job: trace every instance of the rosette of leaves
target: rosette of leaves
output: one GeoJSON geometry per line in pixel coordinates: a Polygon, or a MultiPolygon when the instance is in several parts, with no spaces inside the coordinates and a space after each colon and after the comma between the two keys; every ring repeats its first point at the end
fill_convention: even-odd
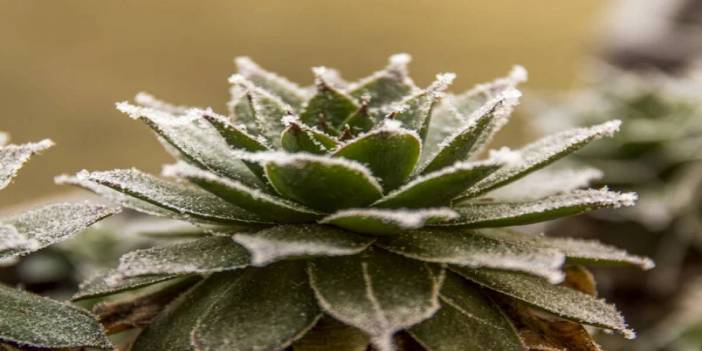
{"type": "MultiPolygon", "coordinates": [[[[0,284],[0,350],[33,349],[63,349],[88,347],[104,349],[110,349],[111,345],[102,328],[90,313],[68,304],[52,300],[0,284]]],[[[5,264],[10,264],[19,257],[41,249],[59,241],[66,239],[96,222],[117,212],[118,208],[86,203],[48,205],[17,214],[0,216],[0,259],[5,264]]],[[[8,136],[0,133],[0,190],[8,186],[19,170],[32,156],[54,145],[50,140],[19,145],[7,144],[8,136]]]]}
{"type": "Polygon", "coordinates": [[[598,349],[582,325],[589,325],[633,336],[615,307],[595,297],[585,269],[567,275],[561,267],[582,264],[624,264],[650,268],[651,261],[596,242],[522,234],[505,228],[599,209],[633,205],[636,196],[599,189],[582,190],[577,182],[536,183],[528,175],[595,140],[613,135],[620,123],[616,121],[559,132],[518,149],[482,152],[495,133],[505,124],[520,95],[515,86],[527,76],[519,66],[510,75],[457,95],[443,93],[454,77],[443,73],[425,89],[419,89],[407,75],[408,55],[394,55],[386,68],[354,83],[346,83],[333,69],[315,68],[315,87],[305,89],[262,69],[247,58],[238,58],[239,74],[232,76],[231,116],[220,116],[211,110],[175,106],[141,93],[134,104],[120,103],[118,109],[147,124],[179,162],[165,167],[161,178],[133,169],[81,173],[58,180],[85,187],[127,207],[151,214],[191,222],[203,229],[201,238],[133,252],[122,257],[117,269],[86,282],[75,298],[81,300],[132,291],[129,297],[98,305],[96,309],[109,331],[142,328],[130,350],[367,350],[417,349],[430,350],[517,350],[558,345],[572,349],[598,349]],[[533,200],[511,199],[509,193],[540,192],[533,200]]]}

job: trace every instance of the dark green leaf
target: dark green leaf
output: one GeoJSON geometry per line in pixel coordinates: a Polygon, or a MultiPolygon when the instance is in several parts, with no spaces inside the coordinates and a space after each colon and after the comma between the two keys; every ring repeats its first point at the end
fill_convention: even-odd
{"type": "Polygon", "coordinates": [[[364,206],[369,204],[381,197],[382,193],[382,188],[367,168],[356,162],[346,160],[302,154],[270,154],[261,156],[270,182],[278,193],[292,200],[297,201],[320,211],[332,211],[337,209],[364,206]]]}
{"type": "Polygon", "coordinates": [[[439,286],[428,267],[422,263],[378,250],[368,250],[360,255],[335,258],[322,258],[311,261],[309,266],[310,282],[323,309],[332,317],[362,330],[370,336],[375,346],[382,351],[392,350],[392,334],[416,324],[432,316],[438,308],[438,294],[439,286]]]}
{"type": "Polygon", "coordinates": [[[233,239],[248,250],[252,256],[251,261],[253,265],[262,266],[290,257],[333,256],[358,254],[372,244],[375,239],[355,234],[329,226],[319,225],[279,225],[250,234],[246,233],[239,233],[234,235],[233,239]]]}
{"type": "Polygon", "coordinates": [[[364,97],[368,97],[368,106],[371,108],[379,108],[400,100],[417,88],[408,76],[407,65],[412,58],[406,54],[397,54],[390,57],[388,65],[384,70],[379,71],[355,84],[350,90],[350,95],[361,101],[364,97]]]}
{"type": "Polygon", "coordinates": [[[212,304],[208,312],[200,318],[192,335],[192,342],[196,349],[201,350],[253,351],[282,350],[304,335],[306,331],[313,327],[321,315],[313,294],[306,280],[305,263],[301,261],[286,261],[262,268],[251,268],[246,270],[218,300],[212,304]]]}
{"type": "Polygon", "coordinates": [[[230,204],[218,197],[206,191],[184,183],[179,183],[155,177],[132,168],[131,170],[117,170],[78,175],[78,179],[83,178],[136,198],[175,213],[174,218],[191,218],[195,220],[223,223],[243,223],[262,222],[260,218],[247,211],[230,204]]]}
{"type": "Polygon", "coordinates": [[[494,161],[483,161],[471,163],[460,163],[417,178],[379,200],[373,204],[374,207],[389,208],[422,208],[449,205],[452,199],[460,195],[468,188],[497,170],[502,165],[494,161]]]}
{"type": "Polygon", "coordinates": [[[449,208],[428,208],[415,210],[399,209],[358,209],[342,210],[322,219],[319,223],[329,224],[356,232],[361,233],[377,235],[391,235],[399,233],[409,229],[417,229],[422,227],[426,224],[439,224],[457,218],[457,213],[449,208]]]}
{"type": "Polygon", "coordinates": [[[325,316],[316,324],[314,328],[307,332],[303,338],[295,342],[292,347],[293,351],[326,351],[330,350],[339,351],[366,351],[370,343],[368,336],[358,329],[344,324],[329,317],[325,316]]]}
{"type": "Polygon", "coordinates": [[[410,175],[414,169],[421,151],[421,142],[415,132],[400,128],[389,121],[384,125],[348,142],[334,152],[334,156],[356,161],[364,164],[381,183],[386,192],[394,189],[401,185],[410,175]]]}
{"type": "Polygon", "coordinates": [[[426,89],[403,100],[399,106],[391,114],[391,118],[400,121],[408,128],[416,131],[423,141],[426,137],[434,106],[441,97],[443,92],[452,82],[456,75],[451,73],[437,75],[436,81],[426,89]]]}
{"type": "Polygon", "coordinates": [[[281,141],[282,147],[285,151],[293,153],[298,152],[306,152],[316,154],[325,154],[339,146],[340,144],[336,139],[315,128],[307,126],[292,116],[288,116],[285,121],[287,125],[281,136],[281,141]]]}
{"type": "Polygon", "coordinates": [[[529,224],[582,213],[604,208],[615,208],[633,206],[637,198],[635,193],[622,193],[614,192],[604,189],[598,190],[591,189],[587,190],[575,190],[569,193],[550,196],[542,199],[516,202],[495,202],[487,200],[463,203],[453,209],[459,213],[460,217],[446,224],[468,227],[498,227],[529,224]]]}
{"type": "Polygon", "coordinates": [[[9,342],[39,348],[70,348],[93,347],[101,349],[113,349],[98,322],[87,312],[76,307],[19,290],[0,285],[0,310],[2,314],[0,321],[0,341],[9,342]]]}
{"type": "Polygon", "coordinates": [[[448,274],[440,293],[441,308],[434,316],[409,329],[410,334],[429,350],[435,351],[482,350],[521,351],[525,348],[515,328],[501,311],[498,306],[482,293],[478,287],[467,282],[454,274],[448,274]]]}
{"type": "MultiPolygon", "coordinates": [[[[379,238],[376,244],[385,249],[412,259],[438,263],[444,263],[477,268],[481,267],[519,271],[541,276],[552,282],[559,282],[564,278],[560,268],[564,261],[564,255],[556,249],[540,247],[526,243],[522,244],[497,235],[483,232],[451,229],[420,229],[396,233],[395,235],[379,238]]],[[[510,233],[514,236],[527,236],[517,233],[510,233]]]]}
{"type": "Polygon", "coordinates": [[[629,338],[634,338],[634,332],[628,329],[623,318],[614,306],[592,296],[563,286],[552,285],[540,278],[521,273],[481,269],[472,269],[452,266],[451,269],[464,277],[488,288],[556,315],[562,318],[619,332],[629,338]]]}
{"type": "Polygon", "coordinates": [[[130,349],[132,351],[182,351],[191,350],[191,333],[194,329],[198,320],[203,316],[212,305],[223,297],[225,293],[237,280],[241,275],[242,271],[232,271],[213,274],[176,299],[145,329],[139,335],[130,349]]]}
{"type": "Polygon", "coordinates": [[[102,275],[96,276],[82,283],[79,290],[71,299],[75,301],[94,298],[121,293],[127,291],[146,287],[178,278],[176,275],[155,275],[125,278],[121,278],[117,271],[109,271],[102,275]]]}
{"type": "Polygon", "coordinates": [[[319,213],[287,200],[247,186],[237,181],[224,178],[183,163],[167,166],[163,170],[164,175],[174,176],[187,179],[215,195],[238,207],[256,214],[264,220],[288,223],[309,222],[320,217],[319,213]]]}
{"type": "Polygon", "coordinates": [[[315,69],[317,93],[308,101],[300,115],[300,120],[306,125],[318,128],[327,133],[334,135],[338,135],[338,130],[342,127],[342,123],[353,113],[359,108],[351,97],[331,86],[324,80],[323,76],[325,68],[319,67],[315,69]]]}

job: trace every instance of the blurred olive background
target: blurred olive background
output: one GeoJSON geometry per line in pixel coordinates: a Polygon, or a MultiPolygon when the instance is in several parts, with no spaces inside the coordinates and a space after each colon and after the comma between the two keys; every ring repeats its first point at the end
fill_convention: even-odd
{"type": "MultiPolygon", "coordinates": [[[[227,78],[235,70],[231,59],[238,55],[249,55],[262,65],[303,84],[311,83],[310,66],[323,65],[340,68],[347,79],[356,79],[384,66],[387,56],[398,51],[413,54],[412,72],[419,85],[427,85],[436,73],[450,70],[459,74],[453,90],[461,90],[507,72],[513,64],[523,64],[530,72],[529,88],[567,88],[573,84],[605,2],[593,0],[489,1],[367,0],[345,1],[302,0],[289,1],[76,1],[0,0],[0,129],[11,133],[14,141],[21,142],[50,137],[59,145],[30,163],[14,185],[1,194],[0,206],[51,195],[69,190],[53,185],[52,176],[85,168],[94,170],[133,166],[149,171],[158,171],[159,164],[169,159],[147,128],[115,111],[114,102],[132,98],[140,89],[176,103],[209,106],[224,113],[228,92],[227,78]]],[[[513,140],[522,140],[520,127],[506,131],[513,140]]]]}

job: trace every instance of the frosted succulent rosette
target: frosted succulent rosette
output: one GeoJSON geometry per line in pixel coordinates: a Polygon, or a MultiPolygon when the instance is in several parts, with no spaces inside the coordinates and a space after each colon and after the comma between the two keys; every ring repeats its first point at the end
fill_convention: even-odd
{"type": "MultiPolygon", "coordinates": [[[[17,289],[0,284],[0,349],[12,349],[16,346],[49,349],[88,347],[107,349],[112,347],[95,319],[85,311],[61,302],[54,301],[17,289]]],[[[48,205],[10,216],[0,213],[0,260],[3,265],[13,264],[18,258],[68,238],[92,224],[117,212],[118,208],[86,203],[48,205]]],[[[49,140],[18,145],[8,144],[9,138],[6,134],[0,132],[0,190],[8,186],[19,170],[32,156],[47,149],[54,144],[49,140]]]]}
{"type": "Polygon", "coordinates": [[[634,336],[614,307],[590,294],[568,287],[588,274],[563,272],[563,264],[625,264],[651,268],[651,261],[596,242],[523,234],[500,228],[537,222],[599,209],[633,205],[637,196],[600,189],[582,189],[582,174],[567,179],[526,176],[595,140],[613,135],[619,127],[618,120],[557,133],[515,150],[501,149],[484,153],[486,145],[507,121],[521,94],[515,87],[527,78],[524,69],[516,66],[510,75],[455,96],[444,92],[455,76],[441,73],[427,89],[419,89],[407,75],[408,55],[394,55],[386,68],[354,83],[346,83],[335,71],[316,67],[314,88],[302,88],[257,66],[247,58],[236,59],[240,73],[232,77],[230,116],[217,115],[213,110],[174,106],[139,93],[135,105],[119,102],[118,109],[150,126],[178,162],[165,167],[161,178],[133,169],[92,172],[60,177],[59,181],[85,187],[125,206],[150,214],[189,221],[203,228],[202,238],[128,253],[114,271],[86,282],[76,300],[105,296],[149,286],[148,293],[135,292],[127,300],[102,307],[108,329],[143,328],[130,350],[248,350],[311,349],[364,350],[370,345],[379,350],[393,350],[394,339],[426,349],[522,350],[527,345],[594,345],[582,324],[634,336]],[[115,320],[110,312],[162,301],[153,295],[174,297],[155,317],[135,322],[135,314],[115,320]],[[538,188],[538,195],[510,197],[510,192],[523,193],[538,188]],[[554,324],[569,326],[570,333],[553,333],[554,324]]]}

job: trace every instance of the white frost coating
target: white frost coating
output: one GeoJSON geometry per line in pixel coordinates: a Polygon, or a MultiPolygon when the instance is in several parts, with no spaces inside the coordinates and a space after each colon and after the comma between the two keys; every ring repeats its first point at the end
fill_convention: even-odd
{"type": "Polygon", "coordinates": [[[514,88],[518,85],[527,81],[528,79],[528,72],[522,65],[514,65],[508,76],[496,79],[493,82],[478,84],[471,89],[461,95],[461,97],[469,97],[483,94],[487,96],[491,96],[504,89],[514,88]]]}
{"type": "Polygon", "coordinates": [[[304,91],[300,86],[277,74],[264,70],[249,57],[243,56],[236,57],[234,61],[240,75],[249,79],[255,76],[259,76],[282,87],[286,88],[289,92],[294,93],[301,99],[305,100],[305,96],[300,92],[304,91]]]}
{"type": "Polygon", "coordinates": [[[485,197],[497,200],[530,200],[553,195],[587,187],[595,180],[603,178],[603,172],[594,168],[585,168],[583,169],[558,169],[552,170],[548,169],[540,170],[530,174],[525,177],[507,185],[496,189],[486,194],[485,197]]]}
{"type": "Polygon", "coordinates": [[[524,161],[521,154],[517,151],[513,151],[508,147],[504,146],[499,149],[489,151],[489,158],[493,159],[509,167],[514,167],[520,164],[524,161]]]}
{"type": "Polygon", "coordinates": [[[397,120],[386,118],[377,126],[367,132],[358,135],[352,139],[345,141],[344,144],[340,144],[334,151],[335,154],[342,150],[347,145],[352,145],[357,142],[366,138],[380,134],[386,133],[404,135],[409,135],[416,139],[419,145],[421,145],[421,139],[419,135],[416,131],[408,129],[402,128],[402,122],[397,120]]]}
{"type": "Polygon", "coordinates": [[[287,127],[288,127],[293,124],[298,125],[302,123],[298,117],[294,115],[285,115],[281,120],[284,126],[287,127]]]}
{"type": "Polygon", "coordinates": [[[4,146],[5,144],[9,142],[9,136],[7,133],[1,132],[0,133],[0,146],[4,146]]]}
{"type": "Polygon", "coordinates": [[[347,91],[353,91],[379,78],[389,76],[398,79],[408,86],[415,87],[415,84],[409,76],[408,64],[410,63],[412,59],[411,55],[404,53],[399,53],[390,56],[387,66],[383,70],[377,71],[366,77],[354,83],[349,84],[347,91]]]}
{"type": "Polygon", "coordinates": [[[324,224],[330,224],[346,218],[372,218],[386,224],[395,225],[403,229],[415,229],[423,227],[428,220],[438,219],[443,220],[450,220],[458,218],[458,214],[450,208],[429,208],[416,210],[406,209],[353,209],[341,210],[318,221],[324,224]]]}
{"type": "Polygon", "coordinates": [[[185,114],[189,110],[195,108],[190,106],[180,106],[169,103],[159,99],[152,95],[146,92],[140,92],[135,96],[134,100],[137,104],[146,107],[165,112],[178,115],[181,114],[185,114]]]}
{"type": "Polygon", "coordinates": [[[456,73],[447,73],[436,74],[436,80],[425,90],[435,97],[441,96],[439,94],[446,90],[453,82],[456,77],[456,73]]]}
{"type": "Polygon", "coordinates": [[[33,251],[37,250],[41,247],[39,242],[36,240],[28,238],[26,236],[19,233],[14,226],[6,225],[0,223],[0,256],[2,256],[2,252],[10,250],[33,251]]]}
{"type": "Polygon", "coordinates": [[[15,145],[0,146],[0,189],[5,188],[17,174],[19,170],[32,156],[53,146],[54,144],[52,140],[46,139],[39,142],[15,145]]]}

